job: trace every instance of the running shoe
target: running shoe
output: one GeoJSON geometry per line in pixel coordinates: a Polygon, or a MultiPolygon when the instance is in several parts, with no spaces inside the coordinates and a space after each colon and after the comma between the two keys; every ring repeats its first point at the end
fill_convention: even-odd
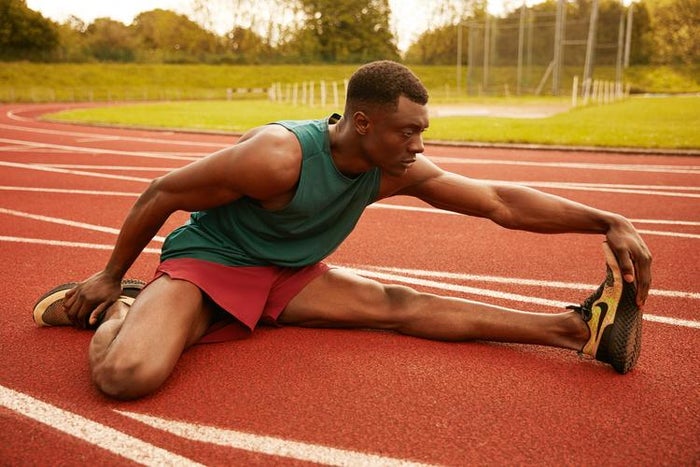
{"type": "Polygon", "coordinates": [[[634,284],[626,282],[622,279],[621,271],[614,254],[607,243],[603,243],[607,270],[605,279],[598,289],[579,306],[572,306],[566,307],[579,313],[591,332],[589,339],[580,352],[593,357],[597,360],[611,364],[616,371],[622,374],[629,372],[635,365],[641,350],[642,326],[642,311],[636,304],[636,288],[634,284]]]}
{"type": "MultiPolygon", "coordinates": [[[[33,308],[33,315],[35,323],[39,326],[72,326],[73,324],[67,316],[63,307],[63,301],[68,291],[79,284],[75,282],[70,282],[57,286],[40,297],[33,308]]],[[[126,279],[121,282],[122,288],[122,294],[118,300],[130,306],[136,297],[146,284],[145,282],[134,279],[126,279]]],[[[100,316],[97,323],[101,322],[102,316],[100,316]]]]}

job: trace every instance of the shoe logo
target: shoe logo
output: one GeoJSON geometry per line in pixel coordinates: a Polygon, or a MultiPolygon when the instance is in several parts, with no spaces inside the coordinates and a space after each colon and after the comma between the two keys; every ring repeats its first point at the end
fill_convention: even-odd
{"type": "Polygon", "coordinates": [[[606,316],[608,311],[608,307],[607,303],[603,302],[599,302],[594,305],[600,308],[600,313],[597,325],[596,336],[596,340],[598,340],[600,336],[600,334],[604,320],[605,316],[606,316]]]}

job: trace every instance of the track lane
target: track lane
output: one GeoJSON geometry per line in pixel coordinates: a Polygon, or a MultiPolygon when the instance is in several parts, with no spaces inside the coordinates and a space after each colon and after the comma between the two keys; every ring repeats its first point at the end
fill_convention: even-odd
{"type": "MultiPolygon", "coordinates": [[[[83,278],[105,262],[109,250],[90,251],[54,246],[0,242],[0,254],[5,259],[0,274],[4,279],[23,277],[12,296],[3,333],[2,374],[0,382],[63,408],[117,428],[170,451],[206,464],[270,462],[270,457],[190,441],[126,419],[111,409],[116,408],[167,418],[402,458],[444,464],[500,462],[517,463],[654,463],[668,459],[687,464],[700,457],[696,441],[699,427],[697,382],[698,330],[645,322],[643,356],[636,371],[622,378],[606,367],[557,349],[479,343],[445,344],[374,332],[263,328],[254,338],[235,343],[198,347],[187,353],[163,391],[143,400],[125,404],[107,400],[91,388],[84,358],[65,358],[84,354],[90,334],[70,329],[34,329],[27,311],[37,295],[69,272],[83,278]]],[[[595,283],[603,277],[598,238],[565,235],[548,237],[502,230],[482,220],[370,208],[351,237],[331,258],[332,263],[384,266],[595,283]]],[[[656,253],[657,265],[655,287],[698,291],[693,268],[698,241],[650,236],[646,239],[656,253]]],[[[118,227],[120,221],[110,208],[126,209],[130,200],[87,202],[84,195],[71,202],[65,201],[53,216],[118,227]]],[[[64,186],[98,189],[88,177],[61,175],[38,179],[24,178],[16,171],[10,174],[30,186],[44,185],[45,180],[64,186]],[[69,176],[69,184],[57,181],[69,176]]],[[[18,210],[24,205],[50,216],[52,205],[38,202],[36,193],[0,192],[0,198],[18,210]]],[[[85,447],[91,457],[111,464],[114,456],[43,427],[31,429],[39,437],[85,447]]],[[[657,202],[652,196],[625,196],[640,218],[649,217],[657,202]]],[[[648,313],[675,301],[697,319],[696,300],[650,298],[648,313]]],[[[50,239],[56,226],[24,219],[11,227],[15,234],[30,228],[50,239]]],[[[158,256],[148,253],[134,266],[133,275],[149,277],[158,256]]],[[[65,236],[85,242],[96,234],[72,227],[65,236]]],[[[693,211],[666,204],[676,218],[697,220],[693,211]]],[[[599,194],[601,206],[610,208],[621,199],[619,194],[599,194]]],[[[6,433],[8,443],[31,456],[24,440],[6,433]]],[[[548,298],[565,300],[579,292],[547,291],[548,298]]],[[[125,182],[102,179],[101,189],[117,189],[125,182]]],[[[502,288],[531,295],[539,294],[523,285],[502,288]]],[[[130,157],[111,156],[114,164],[133,165],[130,157]]],[[[98,233],[99,242],[109,243],[109,234],[98,233]]],[[[607,174],[607,182],[620,182],[607,174]]],[[[610,160],[610,155],[593,159],[610,160]]],[[[494,284],[475,283],[486,288],[494,284]]]]}

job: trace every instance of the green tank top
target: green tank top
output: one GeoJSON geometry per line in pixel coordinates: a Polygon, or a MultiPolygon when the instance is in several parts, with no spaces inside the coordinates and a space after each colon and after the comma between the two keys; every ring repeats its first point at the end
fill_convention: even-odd
{"type": "Polygon", "coordinates": [[[264,209],[255,200],[244,197],[221,207],[192,213],[188,222],[175,230],[167,238],[162,248],[161,261],[176,258],[196,258],[233,266],[250,266],[273,265],[289,267],[302,267],[321,261],[335,250],[354,228],[366,206],[375,201],[378,195],[381,171],[375,168],[355,178],[346,177],[337,169],[331,156],[328,120],[307,120],[274,122],[290,130],[299,140],[302,151],[302,163],[300,177],[295,194],[287,206],[273,211],[264,209]]]}

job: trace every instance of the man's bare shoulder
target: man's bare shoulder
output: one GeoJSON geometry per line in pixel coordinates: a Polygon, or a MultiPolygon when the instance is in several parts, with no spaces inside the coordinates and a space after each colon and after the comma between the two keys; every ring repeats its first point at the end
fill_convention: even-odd
{"type": "Polygon", "coordinates": [[[232,171],[244,174],[244,192],[251,196],[261,199],[276,195],[291,189],[297,184],[300,175],[302,156],[301,147],[295,135],[280,125],[265,125],[253,129],[244,134],[237,143],[226,151],[230,160],[235,166],[231,166],[232,171]]]}
{"type": "Polygon", "coordinates": [[[301,157],[301,147],[295,135],[281,125],[270,124],[257,127],[250,130],[241,136],[236,145],[246,145],[256,150],[265,151],[274,151],[276,157],[282,157],[287,156],[287,158],[298,159],[301,157]]]}

